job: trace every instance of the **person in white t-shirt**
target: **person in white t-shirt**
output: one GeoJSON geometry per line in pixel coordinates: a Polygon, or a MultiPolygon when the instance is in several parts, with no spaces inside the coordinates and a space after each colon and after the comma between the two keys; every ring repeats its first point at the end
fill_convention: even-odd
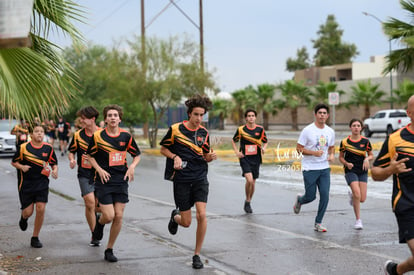
{"type": "Polygon", "coordinates": [[[335,134],[333,129],[325,124],[329,116],[329,107],[324,104],[317,104],[314,109],[315,121],[304,128],[299,137],[296,148],[299,154],[302,155],[302,169],[305,191],[304,195],[297,195],[293,209],[295,214],[299,214],[302,205],[312,202],[316,199],[316,191],[319,190],[319,197],[320,197],[317,215],[315,219],[314,230],[320,232],[326,232],[327,228],[321,224],[328,205],[330,185],[330,169],[329,162],[334,160],[334,152],[335,134]]]}

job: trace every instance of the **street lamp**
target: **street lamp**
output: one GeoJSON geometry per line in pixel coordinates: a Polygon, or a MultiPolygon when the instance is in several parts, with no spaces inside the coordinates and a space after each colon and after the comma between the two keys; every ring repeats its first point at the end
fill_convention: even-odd
{"type": "MultiPolygon", "coordinates": [[[[390,108],[393,109],[393,86],[392,75],[392,71],[391,69],[389,73],[390,77],[390,81],[389,79],[390,87],[390,95],[391,97],[390,108]]],[[[382,26],[384,22],[376,16],[367,12],[362,12],[365,16],[369,16],[373,18],[378,21],[382,26]]],[[[391,39],[389,39],[389,56],[390,56],[392,51],[391,44],[391,39]]]]}

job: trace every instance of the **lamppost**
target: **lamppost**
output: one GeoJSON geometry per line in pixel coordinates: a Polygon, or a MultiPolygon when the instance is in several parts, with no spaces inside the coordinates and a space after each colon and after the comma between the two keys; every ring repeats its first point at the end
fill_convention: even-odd
{"type": "MultiPolygon", "coordinates": [[[[390,108],[393,109],[393,84],[392,75],[392,71],[391,69],[389,73],[390,79],[389,81],[390,85],[390,98],[391,96],[390,108]]],[[[369,16],[373,18],[378,21],[381,25],[382,26],[384,22],[376,16],[367,12],[362,12],[365,16],[369,16]]],[[[389,39],[389,56],[390,56],[392,51],[391,44],[391,39],[389,39]]]]}

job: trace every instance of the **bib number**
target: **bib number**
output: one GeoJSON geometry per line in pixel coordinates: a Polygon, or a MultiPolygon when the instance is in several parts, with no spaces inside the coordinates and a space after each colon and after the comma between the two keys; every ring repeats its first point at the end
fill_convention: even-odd
{"type": "Polygon", "coordinates": [[[257,145],[245,145],[245,155],[257,155],[257,145]]]}
{"type": "Polygon", "coordinates": [[[92,167],[92,166],[88,160],[88,159],[87,155],[82,155],[81,163],[81,167],[87,169],[91,169],[92,167]]]}
{"type": "Polygon", "coordinates": [[[110,152],[109,155],[109,166],[120,166],[125,164],[126,158],[126,152],[110,152]]]}

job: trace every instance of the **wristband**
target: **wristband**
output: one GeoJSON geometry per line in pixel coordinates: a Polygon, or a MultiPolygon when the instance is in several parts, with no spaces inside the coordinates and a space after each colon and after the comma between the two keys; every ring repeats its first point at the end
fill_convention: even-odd
{"type": "Polygon", "coordinates": [[[173,158],[172,156],[172,160],[173,160],[178,156],[176,155],[175,154],[173,158]]]}

